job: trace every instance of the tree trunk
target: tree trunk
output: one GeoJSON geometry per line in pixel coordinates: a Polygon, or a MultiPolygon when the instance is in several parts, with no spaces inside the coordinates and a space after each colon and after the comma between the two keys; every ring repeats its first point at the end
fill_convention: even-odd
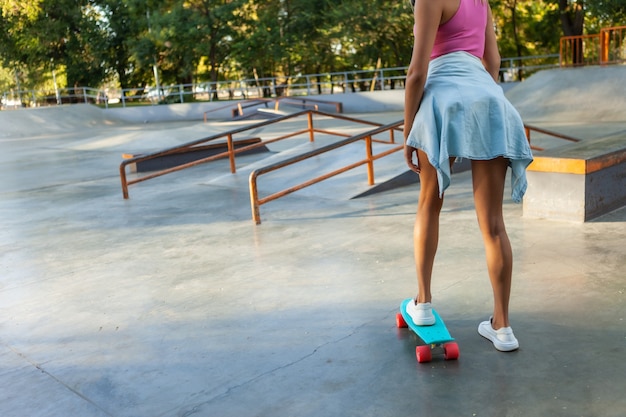
{"type": "MultiPolygon", "coordinates": [[[[510,6],[511,12],[511,19],[514,41],[518,58],[519,57],[522,57],[523,54],[522,45],[520,41],[518,33],[516,8],[517,6],[517,0],[513,0],[511,7],[510,6]]],[[[520,66],[518,70],[518,81],[522,81],[524,76],[523,71],[520,66]]]]}
{"type": "MultiPolygon", "coordinates": [[[[560,18],[564,35],[567,36],[579,36],[583,35],[584,15],[584,1],[572,2],[565,0],[559,0],[559,4],[560,18]]],[[[573,65],[580,65],[584,63],[583,46],[583,39],[576,39],[571,43],[573,65]]]]}

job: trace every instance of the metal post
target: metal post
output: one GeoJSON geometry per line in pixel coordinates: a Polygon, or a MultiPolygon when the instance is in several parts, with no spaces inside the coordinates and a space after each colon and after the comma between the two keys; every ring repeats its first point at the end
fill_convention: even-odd
{"type": "Polygon", "coordinates": [[[227,136],[227,145],[229,157],[231,172],[232,174],[236,173],[236,167],[235,160],[234,147],[232,135],[230,132],[227,136]]]}
{"type": "Polygon", "coordinates": [[[126,176],[125,165],[121,164],[119,169],[120,171],[120,176],[123,195],[124,200],[129,198],[127,179],[126,176]]]}
{"type": "Polygon", "coordinates": [[[309,132],[310,142],[314,142],[314,134],[313,121],[313,117],[312,112],[309,111],[307,115],[308,121],[308,126],[309,132]]]}
{"type": "Polygon", "coordinates": [[[257,179],[256,171],[252,171],[249,177],[250,200],[253,220],[257,225],[261,223],[260,213],[259,206],[258,198],[257,179]]]}
{"type": "Polygon", "coordinates": [[[374,165],[373,160],[372,141],[372,137],[368,135],[365,139],[366,143],[367,164],[368,178],[368,183],[371,187],[375,183],[374,178],[374,165]]]}
{"type": "Polygon", "coordinates": [[[608,62],[609,60],[609,35],[607,31],[603,29],[600,32],[600,50],[601,48],[600,57],[600,64],[604,64],[608,62]]]}

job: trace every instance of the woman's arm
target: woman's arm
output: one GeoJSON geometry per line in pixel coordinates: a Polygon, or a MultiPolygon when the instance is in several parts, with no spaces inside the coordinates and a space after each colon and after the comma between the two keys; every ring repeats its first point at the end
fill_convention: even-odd
{"type": "Polygon", "coordinates": [[[485,48],[483,58],[483,63],[486,69],[496,82],[498,81],[501,62],[501,57],[498,48],[491,9],[488,7],[488,16],[485,37],[485,48]]]}
{"type": "MultiPolygon", "coordinates": [[[[405,83],[404,131],[405,142],[411,129],[424,92],[431,52],[433,47],[438,27],[441,21],[443,12],[443,0],[416,0],[414,10],[414,20],[415,24],[414,33],[414,45],[405,83]]],[[[405,146],[405,159],[410,168],[419,173],[419,169],[413,161],[414,148],[405,146]]]]}

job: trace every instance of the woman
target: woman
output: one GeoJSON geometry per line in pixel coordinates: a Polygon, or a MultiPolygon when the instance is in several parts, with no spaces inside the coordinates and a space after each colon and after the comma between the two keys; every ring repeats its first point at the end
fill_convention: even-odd
{"type": "Polygon", "coordinates": [[[525,168],[533,161],[520,116],[506,98],[497,83],[500,61],[490,8],[486,0],[411,0],[414,8],[414,47],[406,80],[405,103],[405,159],[410,169],[419,174],[421,183],[414,232],[414,247],[419,296],[407,308],[416,325],[430,325],[434,323],[431,305],[431,276],[438,243],[439,219],[444,193],[450,182],[451,165],[457,157],[471,160],[473,190],[476,212],[485,248],[488,271],[493,290],[494,306],[492,318],[479,324],[478,331],[501,351],[514,351],[520,346],[511,329],[508,313],[512,270],[512,250],[505,228],[502,211],[503,193],[507,168],[512,167],[512,199],[520,202],[526,189],[525,168]]]}

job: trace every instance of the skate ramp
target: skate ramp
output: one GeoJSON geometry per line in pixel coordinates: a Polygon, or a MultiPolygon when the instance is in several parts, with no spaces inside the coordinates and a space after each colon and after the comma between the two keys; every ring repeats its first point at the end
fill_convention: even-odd
{"type": "Polygon", "coordinates": [[[598,66],[555,69],[538,72],[505,93],[507,97],[519,111],[525,123],[530,124],[542,122],[551,124],[566,123],[593,123],[626,122],[626,65],[602,67],[598,66]]]}
{"type": "Polygon", "coordinates": [[[0,137],[32,137],[69,132],[79,130],[90,129],[96,127],[105,127],[117,125],[115,121],[105,119],[103,112],[100,108],[87,104],[77,104],[73,105],[0,111],[0,137]]]}

